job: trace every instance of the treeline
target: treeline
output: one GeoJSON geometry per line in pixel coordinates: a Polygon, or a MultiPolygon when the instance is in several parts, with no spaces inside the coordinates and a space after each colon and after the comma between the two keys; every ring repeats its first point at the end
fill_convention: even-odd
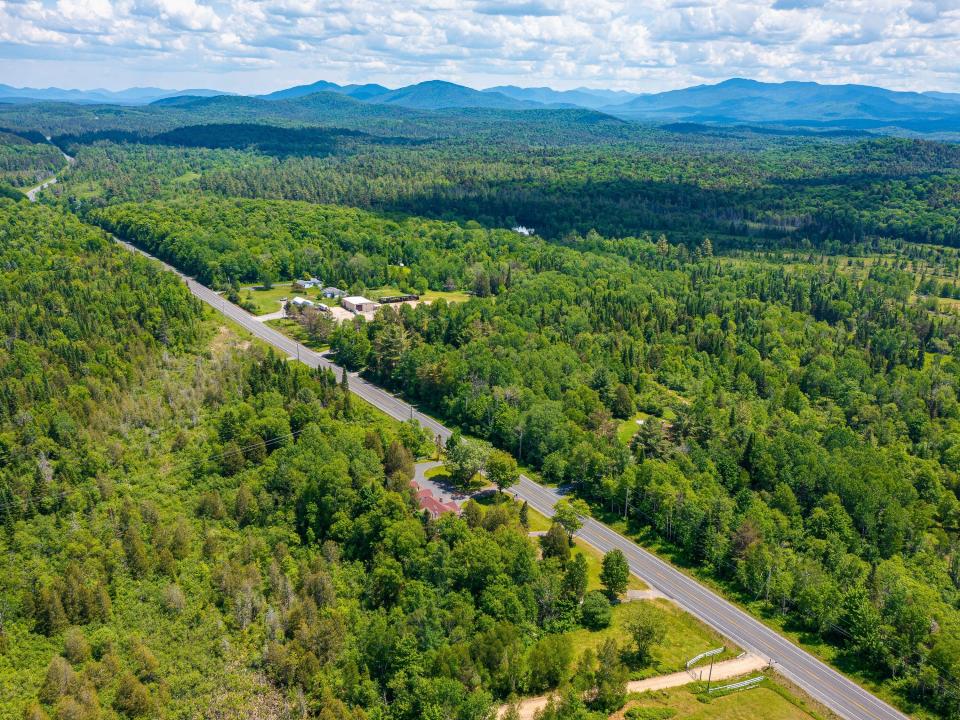
{"type": "Polygon", "coordinates": [[[454,289],[467,285],[486,295],[509,281],[510,267],[497,261],[522,241],[520,235],[506,230],[483,230],[475,222],[466,226],[406,217],[391,217],[349,208],[280,201],[193,198],[179,201],[114,205],[89,211],[89,217],[101,226],[194,274],[203,282],[222,288],[233,283],[262,282],[313,276],[340,287],[362,289],[397,283],[402,291],[454,289]]]}
{"type": "Polygon", "coordinates": [[[695,258],[661,240],[609,241],[596,237],[569,243],[579,250],[551,248],[538,255],[536,267],[514,256],[513,282],[492,299],[382,311],[374,322],[340,326],[331,347],[354,367],[366,366],[370,376],[538,468],[546,480],[571,486],[600,512],[625,517],[636,527],[651,527],[688,561],[841,648],[853,662],[887,678],[904,698],[955,718],[960,704],[953,685],[960,676],[960,655],[957,651],[960,545],[957,533],[960,418],[957,394],[959,322],[912,303],[913,275],[878,266],[859,274],[714,261],[706,244],[695,258]]]}
{"type": "Polygon", "coordinates": [[[228,196],[265,197],[348,204],[448,219],[473,219],[491,227],[523,224],[550,238],[594,229],[609,237],[633,236],[649,230],[768,239],[792,244],[807,241],[820,245],[852,246],[874,236],[951,245],[960,243],[956,208],[960,158],[951,146],[913,141],[873,140],[854,144],[805,140],[714,139],[715,144],[659,131],[643,142],[577,147],[532,148],[506,144],[489,150],[462,143],[439,144],[414,150],[376,149],[350,156],[256,161],[238,168],[220,167],[199,179],[202,189],[228,196]]]}

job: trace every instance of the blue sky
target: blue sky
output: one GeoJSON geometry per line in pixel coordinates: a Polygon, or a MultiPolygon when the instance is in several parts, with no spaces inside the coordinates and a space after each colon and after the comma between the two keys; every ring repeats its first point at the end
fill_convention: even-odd
{"type": "Polygon", "coordinates": [[[16,85],[117,89],[134,85],[170,87],[210,87],[241,92],[261,92],[320,79],[342,82],[380,82],[391,87],[436,78],[482,87],[501,84],[548,85],[562,89],[583,86],[655,91],[739,76],[772,81],[792,79],[875,84],[896,89],[960,91],[960,0],[412,0],[404,3],[387,0],[0,0],[0,82],[16,85]]]}

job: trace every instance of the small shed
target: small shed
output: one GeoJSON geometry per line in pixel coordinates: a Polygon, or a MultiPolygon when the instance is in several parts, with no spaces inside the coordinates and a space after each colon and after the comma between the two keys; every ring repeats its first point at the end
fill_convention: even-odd
{"type": "Polygon", "coordinates": [[[349,296],[344,298],[340,301],[342,305],[346,310],[358,313],[376,310],[379,304],[362,296],[349,296]]]}

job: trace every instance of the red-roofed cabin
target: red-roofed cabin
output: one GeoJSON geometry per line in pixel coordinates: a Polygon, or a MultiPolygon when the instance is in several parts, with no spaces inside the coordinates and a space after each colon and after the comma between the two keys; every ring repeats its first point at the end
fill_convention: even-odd
{"type": "Polygon", "coordinates": [[[441,515],[450,512],[460,515],[460,508],[456,503],[450,502],[445,503],[436,498],[428,488],[420,488],[416,481],[411,481],[410,485],[415,491],[418,504],[422,510],[426,510],[435,519],[441,515]]]}

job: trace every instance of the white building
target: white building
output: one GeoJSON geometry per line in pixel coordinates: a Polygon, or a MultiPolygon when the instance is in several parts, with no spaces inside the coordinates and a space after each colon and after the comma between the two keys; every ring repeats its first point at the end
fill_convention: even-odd
{"type": "Polygon", "coordinates": [[[347,310],[356,313],[366,312],[376,310],[380,305],[376,302],[368,299],[362,296],[349,296],[343,298],[341,301],[342,306],[347,310]]]}
{"type": "Polygon", "coordinates": [[[302,307],[313,307],[315,303],[307,299],[299,296],[295,296],[290,302],[295,305],[302,307]]]}

